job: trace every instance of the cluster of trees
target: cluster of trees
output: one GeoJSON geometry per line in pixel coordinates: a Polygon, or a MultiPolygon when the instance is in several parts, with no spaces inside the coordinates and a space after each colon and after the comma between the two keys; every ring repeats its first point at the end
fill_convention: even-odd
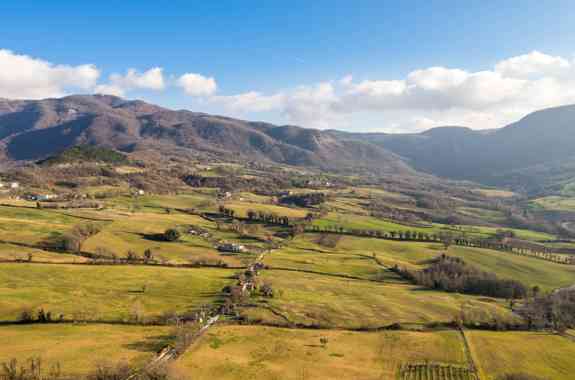
{"type": "Polygon", "coordinates": [[[310,193],[290,195],[279,198],[279,203],[284,204],[290,205],[294,205],[300,207],[307,207],[316,206],[326,202],[328,196],[324,193],[318,192],[313,192],[315,193],[310,193]]]}
{"type": "Polygon", "coordinates": [[[177,241],[181,236],[181,234],[178,229],[172,228],[170,228],[166,230],[163,235],[163,239],[166,241],[171,242],[177,241]]]}
{"type": "Polygon", "coordinates": [[[533,297],[526,300],[522,307],[518,311],[525,319],[530,329],[534,329],[551,328],[557,331],[563,331],[569,328],[575,328],[575,288],[568,288],[555,291],[555,292],[543,295],[539,293],[538,289],[534,289],[533,297]]]}
{"type": "Polygon", "coordinates": [[[369,205],[368,208],[370,212],[370,215],[376,218],[391,219],[396,221],[400,221],[404,223],[410,223],[414,224],[428,221],[431,219],[426,213],[419,211],[414,211],[406,209],[391,207],[377,200],[372,200],[369,205]]]}
{"type": "Polygon", "coordinates": [[[21,323],[49,323],[60,322],[64,320],[64,315],[60,314],[56,319],[50,311],[46,311],[41,308],[35,313],[29,310],[24,310],[20,315],[18,321],[21,323]]]}
{"type": "Polygon", "coordinates": [[[272,224],[285,226],[289,226],[292,222],[289,217],[285,216],[281,216],[274,213],[269,213],[262,211],[247,210],[247,219],[250,221],[255,221],[262,222],[266,224],[272,224]]]}
{"type": "Polygon", "coordinates": [[[95,235],[100,232],[102,227],[98,224],[94,223],[83,224],[74,226],[72,230],[62,236],[57,248],[70,252],[79,253],[82,251],[82,247],[84,242],[90,237],[95,235]]]}
{"type": "Polygon", "coordinates": [[[220,214],[221,214],[227,217],[232,218],[235,216],[235,210],[228,208],[220,204],[219,209],[220,214]]]}
{"type": "Polygon", "coordinates": [[[320,236],[316,239],[316,243],[321,246],[328,248],[335,248],[339,242],[341,238],[341,235],[333,234],[320,234],[320,236]]]}
{"type": "Polygon", "coordinates": [[[85,200],[76,200],[78,201],[73,201],[61,203],[55,202],[37,202],[36,207],[40,209],[67,209],[84,208],[88,208],[99,209],[103,207],[101,203],[93,201],[85,200]]]}
{"type": "Polygon", "coordinates": [[[479,270],[465,263],[462,259],[455,257],[451,257],[444,254],[438,258],[428,267],[419,271],[413,271],[396,267],[392,268],[403,277],[415,283],[429,288],[451,292],[455,292],[480,295],[510,299],[516,299],[525,297],[528,293],[527,288],[521,283],[514,280],[500,279],[494,274],[479,270]]]}

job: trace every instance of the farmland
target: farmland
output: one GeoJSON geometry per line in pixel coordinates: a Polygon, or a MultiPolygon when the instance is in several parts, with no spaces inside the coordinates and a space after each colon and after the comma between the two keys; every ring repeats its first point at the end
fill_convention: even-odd
{"type": "Polygon", "coordinates": [[[205,335],[199,343],[179,360],[177,364],[195,374],[197,379],[237,379],[241,378],[260,379],[345,379],[353,378],[370,379],[393,379],[398,366],[405,362],[422,362],[426,360],[448,364],[465,365],[465,357],[462,345],[457,334],[453,332],[424,333],[414,332],[391,332],[363,333],[332,330],[296,330],[281,328],[249,326],[222,326],[205,335]],[[321,344],[320,339],[324,337],[327,343],[321,344]]]}
{"type": "MultiPolygon", "coordinates": [[[[297,181],[278,189],[225,184],[230,177],[248,181],[272,181],[268,172],[220,163],[209,169],[199,165],[197,170],[212,181],[223,181],[222,187],[195,187],[181,181],[170,191],[141,190],[130,184],[134,177],[149,175],[145,167],[122,165],[105,180],[91,177],[75,192],[85,192],[87,200],[37,202],[14,196],[1,199],[0,217],[0,339],[10,344],[0,349],[0,363],[39,357],[47,364],[59,363],[65,375],[80,376],[98,369],[103,361],[128,363],[130,371],[141,371],[167,352],[169,369],[196,379],[222,378],[285,379],[446,379],[496,380],[505,373],[524,372],[560,379],[575,368],[567,359],[575,346],[570,329],[555,335],[549,321],[528,320],[522,310],[556,290],[575,284],[575,265],[551,262],[550,254],[568,258],[570,253],[550,253],[553,249],[571,247],[569,239],[558,239],[557,231],[507,223],[515,195],[504,190],[467,188],[448,198],[455,223],[411,190],[402,190],[402,183],[353,186],[361,177],[329,177],[346,184],[321,187],[322,181],[297,181]],[[480,287],[472,291],[441,288],[446,283],[423,285],[407,274],[424,272],[447,256],[477,275],[491,286],[507,286],[512,280],[525,294],[515,298],[486,295],[480,287]],[[503,246],[508,236],[549,252],[508,250],[503,246]],[[552,349],[553,354],[542,355],[534,341],[552,349]],[[287,193],[293,202],[281,203],[287,193]]],[[[288,176],[305,174],[283,168],[288,176]]]]}
{"type": "Polygon", "coordinates": [[[230,282],[231,271],[223,269],[188,269],[127,266],[27,264],[0,264],[0,320],[16,320],[22,311],[44,309],[52,312],[55,316],[63,314],[65,319],[74,320],[129,320],[139,314],[141,318],[156,317],[168,312],[183,312],[214,301],[224,286],[230,282]]]}
{"type": "Polygon", "coordinates": [[[0,338],[2,345],[0,352],[0,362],[6,362],[15,357],[23,364],[28,359],[37,357],[42,359],[46,365],[59,364],[63,372],[69,374],[85,374],[95,369],[97,365],[119,360],[136,364],[145,362],[170,339],[170,329],[165,327],[128,326],[99,324],[79,325],[66,324],[62,325],[4,326],[0,326],[0,338]]]}

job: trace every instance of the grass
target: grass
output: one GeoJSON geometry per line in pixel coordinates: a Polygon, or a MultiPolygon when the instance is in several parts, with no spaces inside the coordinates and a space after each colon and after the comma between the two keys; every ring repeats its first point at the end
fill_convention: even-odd
{"type": "Polygon", "coordinates": [[[451,246],[449,249],[449,254],[463,258],[466,262],[475,266],[485,271],[494,273],[503,278],[514,279],[530,286],[538,285],[545,290],[551,290],[560,287],[569,286],[575,284],[575,266],[564,265],[538,259],[502,252],[485,249],[451,246]]]}
{"type": "Polygon", "coordinates": [[[277,205],[267,204],[252,203],[248,202],[232,201],[225,202],[225,207],[235,210],[236,216],[243,217],[247,217],[248,210],[250,210],[276,214],[279,216],[285,216],[293,218],[302,218],[306,216],[309,211],[304,209],[281,206],[277,205]]]}
{"type": "Polygon", "coordinates": [[[23,310],[43,308],[57,316],[62,313],[66,319],[110,320],[129,320],[136,313],[144,317],[153,317],[169,311],[182,312],[193,309],[203,304],[212,303],[219,299],[221,289],[231,281],[232,270],[216,269],[184,269],[136,266],[106,266],[35,264],[0,264],[0,320],[16,320],[23,310]],[[146,292],[141,291],[146,285],[146,292]]]}
{"type": "Polygon", "coordinates": [[[0,206],[0,240],[4,242],[24,243],[33,245],[41,243],[49,239],[70,229],[76,224],[81,223],[85,221],[75,217],[52,211],[25,207],[18,207],[0,206]]]}
{"type": "Polygon", "coordinates": [[[115,363],[122,361],[133,363],[137,365],[142,363],[149,358],[164,345],[169,335],[169,329],[165,327],[153,327],[110,325],[93,324],[85,325],[62,324],[44,325],[32,325],[0,326],[0,365],[15,357],[22,365],[29,358],[38,357],[42,359],[44,368],[59,363],[64,374],[82,374],[92,371],[98,364],[108,362],[112,359],[115,363]]]}
{"type": "Polygon", "coordinates": [[[197,216],[182,214],[168,214],[136,213],[121,218],[106,226],[102,231],[85,242],[83,249],[90,252],[94,252],[99,248],[104,247],[108,250],[115,253],[118,257],[125,257],[129,250],[135,251],[140,257],[146,249],[151,249],[155,257],[171,263],[187,263],[202,260],[214,264],[221,260],[231,266],[241,265],[241,260],[235,257],[221,255],[214,247],[212,243],[200,237],[186,234],[185,227],[181,238],[175,242],[162,241],[153,237],[164,233],[166,229],[180,226],[193,225],[208,229],[217,235],[214,224],[197,216]]]}
{"type": "Polygon", "coordinates": [[[0,243],[0,260],[16,261],[19,260],[28,260],[30,253],[32,256],[32,262],[39,262],[64,263],[85,262],[89,260],[85,258],[73,255],[50,252],[39,249],[26,247],[26,248],[17,245],[6,243],[0,243]]]}
{"type": "Polygon", "coordinates": [[[443,245],[439,243],[409,242],[405,242],[350,236],[344,236],[336,248],[341,252],[368,255],[375,254],[378,260],[387,266],[398,265],[402,267],[419,267],[425,264],[429,260],[439,255],[443,250],[443,245]]]}
{"type": "Polygon", "coordinates": [[[404,362],[421,361],[429,360],[444,363],[465,364],[465,357],[462,344],[456,333],[447,331],[430,333],[398,331],[372,332],[352,332],[328,330],[317,331],[311,330],[292,330],[288,329],[256,326],[219,326],[207,332],[175,365],[193,374],[195,379],[286,379],[353,379],[372,380],[379,379],[394,379],[397,367],[404,362]],[[319,343],[321,337],[328,338],[325,346],[319,343]]]}
{"type": "Polygon", "coordinates": [[[417,324],[435,322],[450,322],[456,314],[464,308],[466,312],[475,314],[475,320],[482,321],[491,320],[494,315],[502,319],[513,319],[511,313],[496,301],[489,298],[426,290],[408,284],[382,283],[347,279],[306,273],[269,270],[262,273],[260,280],[271,285],[275,293],[274,297],[260,300],[259,308],[245,308],[242,313],[251,320],[262,320],[266,322],[286,325],[293,323],[326,327],[361,328],[369,328],[387,326],[394,323],[417,324]],[[269,308],[275,310],[276,314],[270,313],[269,308]]]}
{"type": "Polygon", "coordinates": [[[192,208],[200,208],[212,202],[214,207],[213,197],[209,197],[199,192],[182,193],[177,195],[145,195],[136,197],[126,196],[117,197],[106,200],[106,204],[110,207],[126,210],[131,210],[136,206],[139,212],[162,212],[167,208],[179,208],[183,209],[192,208]]]}
{"type": "Polygon", "coordinates": [[[471,331],[466,333],[468,337],[474,355],[478,362],[479,367],[484,376],[482,378],[490,380],[507,373],[514,373],[521,372],[555,380],[571,380],[575,371],[575,362],[573,358],[575,354],[575,343],[563,337],[547,333],[527,332],[503,332],[471,331]]]}
{"type": "Polygon", "coordinates": [[[502,211],[497,211],[493,210],[471,207],[461,207],[456,210],[463,214],[482,219],[489,222],[496,223],[504,222],[506,218],[502,211]]]}
{"type": "Polygon", "coordinates": [[[532,201],[535,205],[543,208],[549,210],[560,210],[571,211],[575,210],[575,198],[571,197],[557,196],[546,196],[548,197],[539,198],[532,201]]]}
{"type": "Polygon", "coordinates": [[[365,215],[349,215],[330,212],[326,217],[314,221],[313,224],[323,228],[340,226],[347,229],[372,230],[378,230],[387,232],[394,231],[414,231],[432,234],[438,232],[437,228],[415,227],[399,224],[365,215]]]}
{"type": "Polygon", "coordinates": [[[394,275],[390,276],[388,270],[384,270],[374,261],[373,256],[380,262],[389,267],[395,265],[412,268],[420,267],[430,259],[440,254],[443,246],[437,243],[405,242],[349,236],[342,236],[335,247],[327,248],[316,243],[322,234],[314,234],[308,233],[288,243],[286,247],[274,252],[266,257],[265,263],[271,267],[275,267],[306,270],[331,274],[340,274],[370,279],[397,279],[394,275]]]}
{"type": "MultiPolygon", "coordinates": [[[[265,264],[273,268],[285,268],[310,271],[336,275],[353,276],[368,279],[382,279],[382,277],[389,277],[390,272],[380,267],[367,252],[362,251],[354,252],[350,252],[340,249],[340,242],[337,247],[331,248],[322,247],[315,242],[320,235],[318,234],[307,234],[296,239],[283,248],[274,252],[266,257],[265,264]]],[[[340,241],[349,238],[344,236],[340,241]]]]}
{"type": "MultiPolygon", "coordinates": [[[[455,235],[465,233],[467,237],[486,238],[493,236],[499,228],[494,227],[459,225],[453,226],[449,226],[436,223],[429,227],[418,227],[400,224],[366,215],[350,215],[331,212],[325,217],[314,221],[313,224],[323,228],[330,227],[342,227],[346,229],[369,230],[377,230],[385,232],[389,232],[393,231],[400,232],[405,231],[420,232],[430,234],[439,234],[443,232],[451,232],[455,235]]],[[[536,231],[520,229],[503,228],[515,232],[517,238],[536,241],[551,240],[555,238],[553,235],[536,231]]]]}

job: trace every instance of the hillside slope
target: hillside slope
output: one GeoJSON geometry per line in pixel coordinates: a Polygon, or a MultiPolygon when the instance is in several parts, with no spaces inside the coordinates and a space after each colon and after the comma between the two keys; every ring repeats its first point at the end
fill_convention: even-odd
{"type": "Polygon", "coordinates": [[[271,124],[251,122],[183,110],[175,111],[138,101],[128,101],[117,97],[97,95],[77,95],[63,98],[34,101],[20,101],[0,100],[0,159],[16,161],[39,160],[76,145],[97,145],[125,152],[148,149],[168,151],[176,149],[254,160],[265,160],[280,163],[333,169],[362,168],[385,173],[411,173],[412,169],[397,156],[381,147],[366,141],[340,139],[322,131],[291,126],[276,126],[271,124]]]}
{"type": "MultiPolygon", "coordinates": [[[[516,187],[538,188],[550,185],[559,179],[564,180],[572,175],[575,162],[575,104],[541,110],[530,114],[518,121],[503,128],[485,131],[478,131],[463,127],[441,127],[415,134],[386,134],[380,133],[358,134],[347,134],[349,138],[365,141],[369,141],[401,156],[415,169],[444,177],[459,179],[469,179],[485,183],[499,185],[510,185],[516,187]]],[[[333,135],[341,139],[344,133],[332,131],[333,135]]]]}

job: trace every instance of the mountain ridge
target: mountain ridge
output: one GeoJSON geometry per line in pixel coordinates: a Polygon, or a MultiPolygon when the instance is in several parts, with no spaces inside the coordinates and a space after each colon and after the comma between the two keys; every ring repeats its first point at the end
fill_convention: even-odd
{"type": "Polygon", "coordinates": [[[390,134],[386,133],[363,133],[313,129],[290,125],[276,125],[264,122],[250,121],[186,110],[173,110],[138,100],[129,100],[109,95],[72,95],[67,97],[39,100],[0,100],[0,160],[7,162],[24,162],[41,160],[76,145],[96,145],[126,153],[151,149],[168,153],[176,150],[248,160],[256,160],[331,170],[349,169],[391,174],[410,174],[425,173],[446,178],[469,180],[496,185],[522,186],[522,182],[533,184],[539,179],[564,178],[559,172],[571,173],[571,162],[575,163],[575,105],[559,106],[536,111],[507,126],[486,131],[472,129],[462,126],[447,126],[432,128],[419,133],[390,134]]]}

